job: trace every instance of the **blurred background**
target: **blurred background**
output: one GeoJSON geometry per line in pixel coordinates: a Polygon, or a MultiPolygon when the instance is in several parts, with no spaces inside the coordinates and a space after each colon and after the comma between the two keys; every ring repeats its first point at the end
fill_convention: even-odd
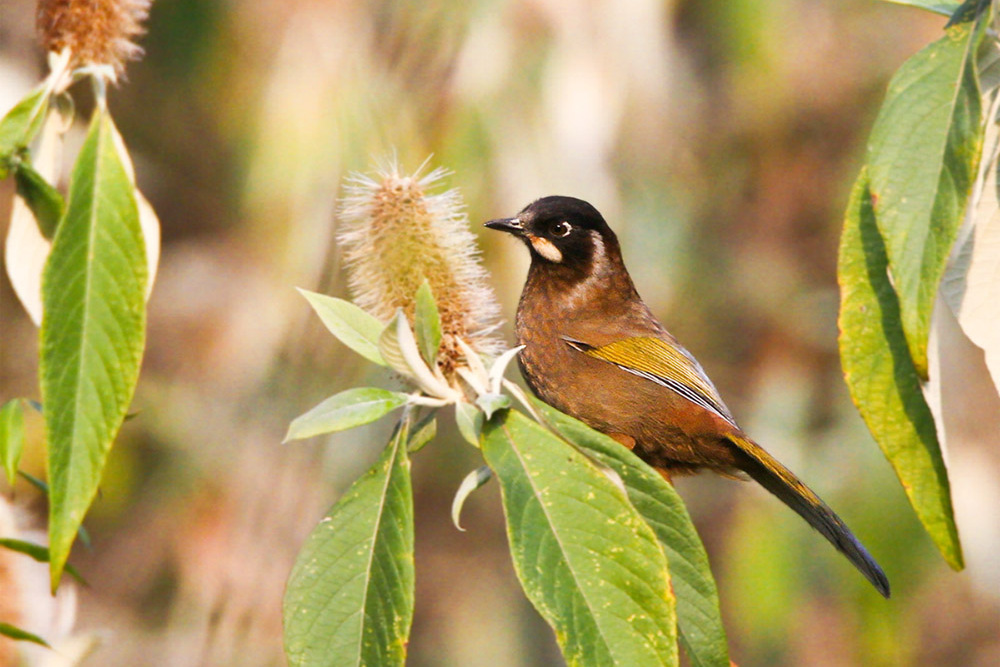
{"type": "MultiPolygon", "coordinates": [[[[147,53],[110,97],[110,107],[136,163],[140,185],[163,224],[163,254],[151,301],[147,351],[133,410],[112,452],[100,494],[87,520],[93,548],[76,547],[72,560],[90,583],[79,591],[75,633],[101,640],[88,665],[281,665],[281,595],[296,552],[318,519],[385,444],[389,423],[309,441],[280,444],[290,419],[347,386],[388,380],[326,333],[294,286],[349,297],[334,238],[342,179],[395,151],[404,170],[413,170],[427,157],[453,171],[446,184],[460,188],[506,318],[511,320],[527,266],[527,252],[510,238],[481,230],[483,220],[513,214],[537,196],[566,193],[592,201],[617,231],[639,291],[664,323],[700,359],[743,426],[835,507],[887,570],[895,595],[886,602],[806,524],[758,487],[701,475],[678,483],[706,544],[718,583],[734,661],[743,665],[997,665],[999,653],[999,399],[977,351],[954,326],[945,338],[945,400],[954,501],[968,567],[958,574],[948,569],[919,525],[895,476],[850,403],[838,362],[836,259],[842,213],[888,79],[906,58],[940,35],[945,19],[915,9],[868,0],[432,0],[420,2],[361,0],[156,1],[140,43],[147,53]]],[[[521,594],[509,559],[496,484],[487,485],[466,503],[461,534],[448,519],[452,493],[480,459],[448,423],[415,459],[417,603],[408,665],[542,667],[562,663],[551,632],[521,594]]],[[[34,32],[34,0],[4,0],[0,13],[0,110],[6,110],[42,77],[45,63],[34,32]]],[[[37,396],[37,333],[3,276],[0,280],[0,399],[37,396]]],[[[20,523],[42,527],[45,508],[37,493],[21,483],[2,492],[22,509],[20,523]]],[[[31,413],[25,470],[43,476],[42,419],[31,413]]],[[[0,182],[0,232],[5,233],[14,187],[0,182]]],[[[89,90],[76,87],[80,122],[90,113],[89,90]]]]}

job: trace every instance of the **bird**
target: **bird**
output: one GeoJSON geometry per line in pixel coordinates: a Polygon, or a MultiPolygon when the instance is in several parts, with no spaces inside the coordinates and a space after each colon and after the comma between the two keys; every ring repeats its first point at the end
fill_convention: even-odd
{"type": "Polygon", "coordinates": [[[701,365],[658,320],[639,295],[625,265],[617,237],[598,210],[584,200],[565,196],[547,196],[534,201],[513,217],[488,220],[485,227],[514,235],[529,247],[531,262],[515,316],[515,333],[521,349],[517,360],[528,387],[540,400],[626,446],[666,478],[708,470],[728,477],[753,479],[807,521],[841,552],[885,598],[890,598],[890,585],[884,571],[842,520],[824,501],[741,429],[701,365]]]}

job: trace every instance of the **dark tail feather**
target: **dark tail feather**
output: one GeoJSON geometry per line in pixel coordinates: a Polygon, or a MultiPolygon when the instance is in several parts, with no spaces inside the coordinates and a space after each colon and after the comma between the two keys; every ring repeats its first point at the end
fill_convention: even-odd
{"type": "Polygon", "coordinates": [[[883,570],[840,518],[814,493],[792,473],[753,441],[734,435],[729,438],[738,448],[738,467],[791,508],[817,530],[839,551],[847,557],[884,597],[889,598],[890,594],[889,582],[883,570]]]}

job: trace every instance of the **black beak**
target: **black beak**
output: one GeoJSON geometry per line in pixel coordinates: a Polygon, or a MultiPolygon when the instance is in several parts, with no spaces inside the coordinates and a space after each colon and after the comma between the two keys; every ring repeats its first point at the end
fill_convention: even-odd
{"type": "Polygon", "coordinates": [[[519,218],[515,217],[514,218],[496,219],[484,223],[485,227],[496,230],[510,233],[516,236],[523,236],[525,232],[524,224],[519,218]]]}

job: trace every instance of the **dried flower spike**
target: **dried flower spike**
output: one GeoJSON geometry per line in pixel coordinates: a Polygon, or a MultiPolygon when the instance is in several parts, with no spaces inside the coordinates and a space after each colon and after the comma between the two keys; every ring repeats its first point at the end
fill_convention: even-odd
{"type": "Polygon", "coordinates": [[[144,32],[142,24],[148,14],[150,0],[39,0],[37,24],[42,37],[43,44],[48,51],[58,53],[68,48],[75,66],[109,67],[116,77],[124,72],[126,61],[135,59],[142,55],[142,49],[131,40],[144,32]]]}
{"type": "Polygon", "coordinates": [[[447,172],[440,168],[422,176],[426,163],[412,176],[402,176],[395,160],[379,170],[374,179],[358,173],[349,177],[341,214],[343,229],[338,239],[343,248],[353,294],[357,304],[385,322],[401,307],[413,323],[416,292],[426,278],[436,299],[442,322],[442,342],[437,363],[447,378],[452,379],[456,367],[464,356],[456,341],[461,338],[477,353],[493,356],[502,351],[502,342],[495,332],[499,323],[499,306],[486,281],[486,273],[480,264],[474,235],[470,231],[459,193],[455,189],[437,194],[427,194],[447,172]]]}

